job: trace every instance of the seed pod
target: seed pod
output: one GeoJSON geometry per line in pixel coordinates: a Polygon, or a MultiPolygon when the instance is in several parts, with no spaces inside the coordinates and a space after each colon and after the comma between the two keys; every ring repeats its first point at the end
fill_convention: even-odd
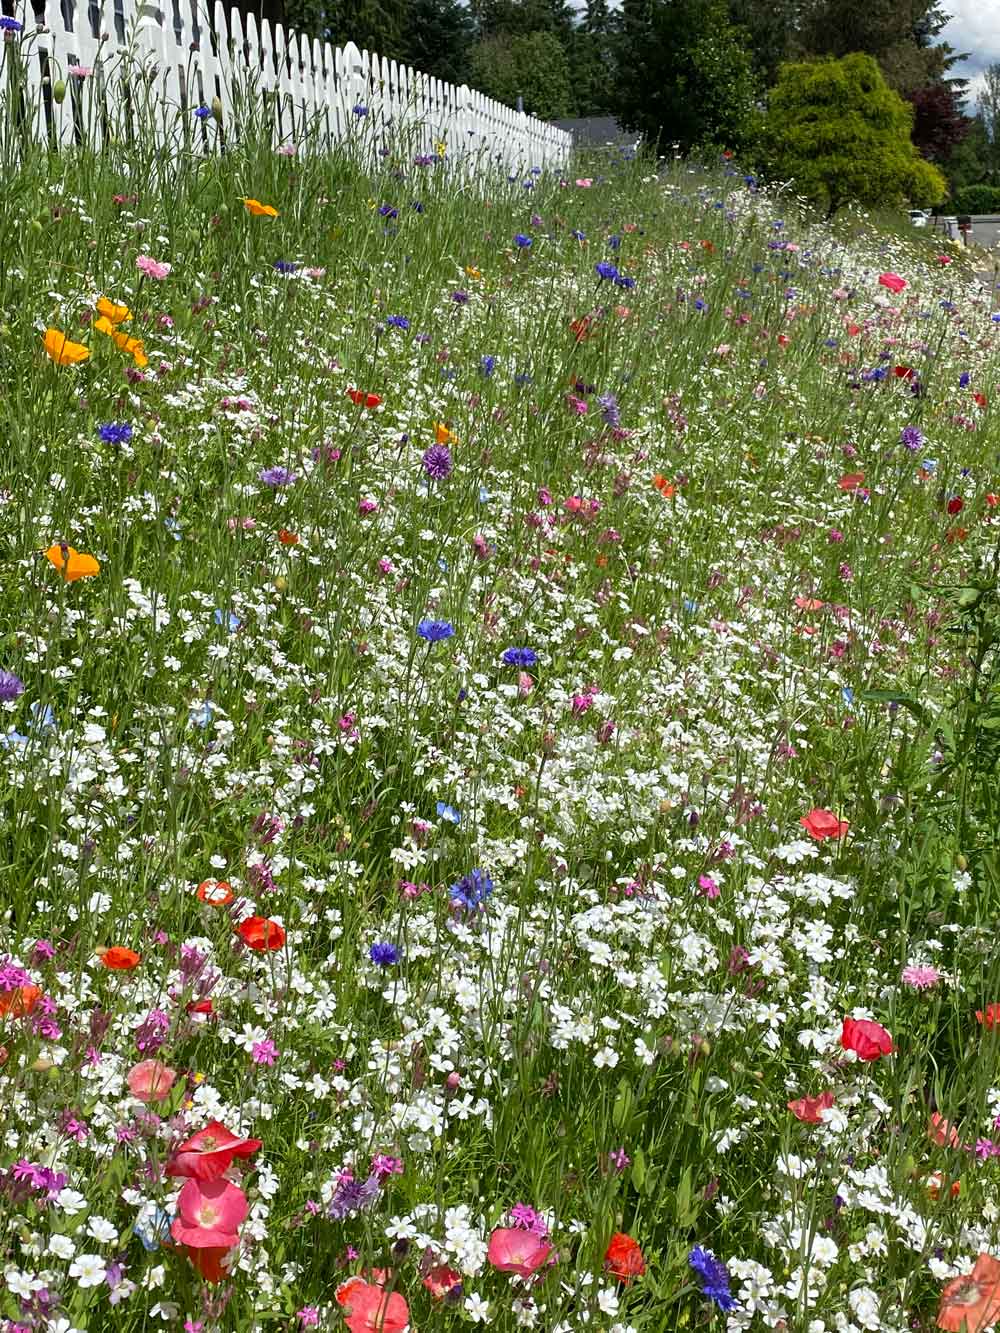
{"type": "Polygon", "coordinates": [[[211,106],[212,117],[221,128],[223,123],[223,107],[220,98],[216,96],[212,99],[211,106]]]}
{"type": "Polygon", "coordinates": [[[59,78],[52,86],[52,98],[55,103],[60,104],[64,101],[66,90],[66,85],[64,81],[59,78]]]}

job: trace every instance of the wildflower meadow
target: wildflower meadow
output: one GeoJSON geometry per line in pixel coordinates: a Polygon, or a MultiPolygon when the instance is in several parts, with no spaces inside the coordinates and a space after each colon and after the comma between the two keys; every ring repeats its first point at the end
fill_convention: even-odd
{"type": "Polygon", "coordinates": [[[1000,302],[963,253],[853,215],[822,225],[724,159],[703,168],[610,154],[554,172],[509,172],[444,141],[428,156],[382,136],[359,105],[355,147],[334,155],[251,126],[206,156],[185,121],[171,154],[142,137],[54,154],[5,139],[0,211],[0,767],[4,888],[0,929],[0,1320],[4,1333],[523,1329],[557,1332],[982,1330],[1000,1321],[1000,798],[997,395],[1000,302]]]}

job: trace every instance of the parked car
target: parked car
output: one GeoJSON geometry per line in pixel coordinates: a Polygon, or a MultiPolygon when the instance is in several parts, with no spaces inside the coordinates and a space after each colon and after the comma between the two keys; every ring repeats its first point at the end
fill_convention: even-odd
{"type": "Polygon", "coordinates": [[[927,227],[932,215],[930,210],[921,210],[915,209],[909,211],[909,218],[912,225],[916,227],[927,227]]]}

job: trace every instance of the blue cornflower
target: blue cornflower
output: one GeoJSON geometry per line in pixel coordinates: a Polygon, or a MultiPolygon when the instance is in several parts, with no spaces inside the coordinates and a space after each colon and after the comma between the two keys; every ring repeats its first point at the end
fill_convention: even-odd
{"type": "Polygon", "coordinates": [[[297,479],[295,474],[287,468],[279,465],[261,470],[258,474],[259,480],[263,483],[275,489],[291,485],[297,479]]]}
{"type": "Polygon", "coordinates": [[[571,234],[573,238],[577,240],[583,242],[586,238],[585,233],[577,229],[574,229],[571,234]]]}
{"type": "Polygon", "coordinates": [[[386,322],[388,326],[398,328],[404,331],[408,331],[410,327],[410,322],[407,317],[400,315],[389,316],[386,322]]]}
{"type": "Polygon", "coordinates": [[[379,207],[378,212],[380,216],[393,219],[398,218],[398,209],[389,204],[384,204],[379,207]]]}
{"type": "Polygon", "coordinates": [[[532,237],[519,233],[515,235],[514,240],[515,245],[519,248],[529,248],[533,244],[532,237]]]}
{"type": "Polygon", "coordinates": [[[991,316],[991,321],[995,323],[1000,323],[1000,313],[993,313],[991,316]]]}
{"type": "Polygon", "coordinates": [[[959,387],[964,388],[968,387],[971,381],[971,376],[969,372],[963,371],[959,377],[959,387]]]}
{"type": "Polygon", "coordinates": [[[361,103],[356,103],[352,110],[353,114],[359,119],[368,116],[368,107],[361,103]]]}
{"type": "Polygon", "coordinates": [[[636,286],[635,279],[629,276],[619,275],[615,279],[615,285],[630,290],[636,286]]]}
{"type": "Polygon", "coordinates": [[[921,468],[928,473],[933,473],[936,469],[938,465],[938,460],[931,458],[925,458],[921,464],[921,468]]]}
{"type": "Polygon", "coordinates": [[[455,303],[461,305],[467,304],[469,300],[469,295],[466,291],[457,290],[452,293],[451,300],[455,303]]]}
{"type": "Polygon", "coordinates": [[[925,442],[925,437],[920,429],[912,425],[902,428],[900,435],[900,441],[907,450],[914,452],[918,450],[925,442]]]}
{"type": "Polygon", "coordinates": [[[483,377],[488,378],[493,374],[496,364],[496,357],[492,355],[484,355],[481,359],[480,366],[480,370],[483,377]]]}
{"type": "Polygon", "coordinates": [[[215,706],[210,700],[206,700],[200,704],[193,706],[189,711],[189,723],[204,729],[208,727],[216,710],[215,706]]]}
{"type": "Polygon", "coordinates": [[[33,722],[33,730],[48,733],[55,732],[57,728],[56,717],[50,704],[42,706],[37,702],[33,702],[30,706],[33,722]]]}
{"type": "Polygon", "coordinates": [[[441,620],[423,619],[418,623],[417,632],[418,636],[431,643],[435,643],[452,637],[456,631],[449,621],[441,620]]]}
{"type": "Polygon", "coordinates": [[[616,266],[609,261],[600,261],[595,266],[595,271],[600,279],[615,281],[619,276],[619,272],[616,266]]]}
{"type": "Polygon", "coordinates": [[[696,298],[694,305],[695,310],[700,312],[707,309],[707,303],[701,298],[696,298]]]}
{"type": "Polygon", "coordinates": [[[98,436],[104,442],[110,444],[120,444],[130,442],[133,436],[133,427],[127,423],[108,422],[98,427],[98,436]]]}
{"type": "Polygon", "coordinates": [[[15,673],[0,668],[0,702],[10,702],[18,698],[24,691],[24,684],[15,673]]]}
{"type": "Polygon", "coordinates": [[[293,273],[298,270],[299,265],[294,262],[280,259],[275,261],[273,266],[276,271],[281,274],[288,274],[293,273]]]}
{"type": "Polygon", "coordinates": [[[194,109],[194,116],[198,119],[203,121],[210,117],[212,113],[210,107],[203,105],[201,105],[194,109]]]}
{"type": "Polygon", "coordinates": [[[715,1302],[720,1310],[729,1311],[736,1308],[736,1303],[729,1290],[730,1275],[725,1265],[710,1252],[701,1247],[694,1247],[688,1257],[688,1263],[701,1280],[703,1294],[715,1302]]]}
{"type": "Polygon", "coordinates": [[[619,234],[614,234],[608,238],[608,245],[613,251],[617,251],[620,247],[622,238],[619,234]]]}
{"type": "Polygon", "coordinates": [[[0,31],[19,32],[23,30],[23,25],[17,20],[8,16],[0,16],[0,31]]]}
{"type": "Polygon", "coordinates": [[[399,961],[400,955],[399,951],[391,942],[379,941],[372,944],[369,950],[369,956],[372,962],[379,966],[387,967],[393,965],[399,961]]]}
{"type": "Polygon", "coordinates": [[[424,205],[419,201],[415,200],[410,202],[410,208],[418,214],[422,214],[424,211],[424,205]]]}
{"type": "Polygon", "coordinates": [[[221,626],[226,625],[230,633],[234,633],[241,627],[242,623],[241,619],[231,611],[225,614],[221,609],[215,608],[213,616],[216,625],[221,626]]]}
{"type": "Polygon", "coordinates": [[[449,894],[452,905],[470,911],[480,908],[493,892],[493,884],[488,874],[478,868],[473,870],[450,887],[449,894]]]}
{"type": "Polygon", "coordinates": [[[514,376],[515,383],[520,386],[532,384],[533,382],[533,378],[529,373],[521,372],[514,376]]]}
{"type": "Polygon", "coordinates": [[[436,804],[436,812],[439,817],[457,825],[461,823],[461,813],[454,806],[439,800],[436,804]]]}
{"type": "Polygon", "coordinates": [[[502,659],[503,663],[508,666],[527,667],[535,665],[539,659],[536,651],[528,647],[510,647],[503,652],[502,659]]]}

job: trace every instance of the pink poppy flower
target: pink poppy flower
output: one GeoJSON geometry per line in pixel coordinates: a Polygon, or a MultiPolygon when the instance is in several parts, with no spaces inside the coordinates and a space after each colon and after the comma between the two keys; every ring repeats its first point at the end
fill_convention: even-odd
{"type": "Polygon", "coordinates": [[[581,178],[576,179],[575,184],[580,188],[590,188],[593,183],[592,178],[581,178]]]}
{"type": "Polygon", "coordinates": [[[155,260],[147,255],[139,255],[136,261],[137,268],[147,277],[157,280],[163,280],[169,275],[172,266],[168,263],[155,260]]]}
{"type": "Polygon", "coordinates": [[[906,280],[891,271],[880,275],[878,282],[889,290],[897,294],[903,291],[907,285],[906,280]]]}
{"type": "Polygon", "coordinates": [[[814,1097],[805,1097],[787,1102],[787,1107],[796,1118],[805,1123],[814,1124],[823,1123],[821,1112],[833,1107],[835,1099],[833,1091],[826,1091],[814,1097]]]}
{"type": "Polygon", "coordinates": [[[405,1298],[397,1292],[386,1293],[380,1286],[359,1281],[352,1284],[344,1302],[346,1324],[352,1333],[402,1333],[409,1327],[409,1311],[405,1298]]]}
{"type": "Polygon", "coordinates": [[[546,1262],[553,1250],[552,1245],[531,1232],[520,1228],[497,1228],[491,1235],[488,1248],[488,1259],[491,1265],[499,1271],[515,1273],[523,1277],[530,1277],[546,1262]]]}
{"type": "Polygon", "coordinates": [[[232,1163],[234,1157],[249,1158],[263,1145],[258,1139],[243,1139],[234,1134],[218,1121],[213,1121],[197,1132],[177,1149],[166,1165],[166,1174],[177,1177],[185,1177],[203,1181],[213,1180],[222,1176],[232,1163]]]}
{"type": "Polygon", "coordinates": [[[189,1179],[181,1190],[177,1201],[178,1213],[171,1226],[171,1234],[175,1241],[193,1248],[233,1248],[238,1242],[238,1228],[248,1214],[248,1203],[242,1190],[224,1179],[205,1181],[189,1179]]]}
{"type": "Polygon", "coordinates": [[[834,813],[823,809],[814,808],[798,821],[814,840],[821,841],[831,838],[843,838],[849,830],[849,821],[839,820],[834,813]]]}
{"type": "Polygon", "coordinates": [[[146,1103],[162,1101],[168,1096],[177,1076],[175,1071],[159,1061],[150,1059],[140,1062],[129,1071],[127,1078],[128,1086],[133,1096],[146,1103]]]}

